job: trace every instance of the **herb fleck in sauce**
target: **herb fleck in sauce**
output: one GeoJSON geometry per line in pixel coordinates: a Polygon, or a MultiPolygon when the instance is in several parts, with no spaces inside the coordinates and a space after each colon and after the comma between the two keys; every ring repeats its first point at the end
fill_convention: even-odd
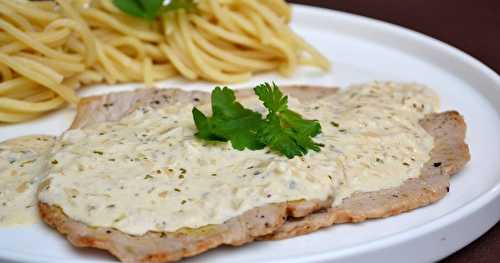
{"type": "MultiPolygon", "coordinates": [[[[371,191],[400,185],[406,179],[418,176],[421,168],[428,159],[434,140],[418,125],[418,120],[437,107],[437,98],[432,92],[419,86],[375,83],[356,87],[309,103],[303,103],[289,96],[289,107],[309,119],[317,119],[321,124],[323,132],[314,139],[323,146],[320,152],[312,152],[300,158],[288,159],[264,149],[257,151],[235,151],[229,143],[207,143],[194,138],[195,129],[191,114],[192,104],[165,104],[156,109],[143,106],[118,122],[98,124],[85,129],[68,131],[62,137],[60,144],[65,144],[52,157],[60,163],[49,167],[50,184],[79,189],[81,195],[90,198],[78,198],[76,205],[67,200],[59,198],[61,187],[50,187],[40,192],[40,200],[61,206],[66,214],[88,224],[115,228],[130,234],[142,234],[148,231],[173,231],[184,227],[197,228],[209,224],[217,224],[257,206],[285,201],[334,198],[336,203],[356,191],[371,191]],[[96,207],[89,216],[83,208],[90,205],[96,207]],[[102,204],[117,205],[111,209],[102,204]],[[77,165],[82,165],[86,169],[79,170],[77,165]]],[[[245,107],[258,110],[260,104],[256,98],[241,100],[245,107]]],[[[210,112],[210,105],[200,105],[201,111],[210,112]]]]}

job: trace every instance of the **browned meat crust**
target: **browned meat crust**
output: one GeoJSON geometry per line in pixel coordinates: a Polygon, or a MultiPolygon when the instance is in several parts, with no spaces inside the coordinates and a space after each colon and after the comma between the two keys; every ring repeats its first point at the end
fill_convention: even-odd
{"type": "MultiPolygon", "coordinates": [[[[331,202],[312,200],[273,204],[253,209],[220,225],[213,225],[197,229],[182,230],[171,233],[150,232],[141,236],[132,236],[110,228],[94,227],[83,224],[67,217],[60,208],[42,203],[39,204],[42,217],[45,222],[67,237],[72,244],[79,247],[93,247],[107,250],[124,262],[163,262],[179,260],[184,257],[193,256],[215,247],[225,244],[238,246],[256,239],[280,239],[307,233],[337,223],[358,222],[371,218],[378,218],[398,214],[437,201],[445,195],[448,188],[449,176],[462,168],[469,158],[467,146],[464,142],[465,124],[459,114],[455,112],[429,115],[421,122],[422,126],[434,136],[436,145],[431,160],[424,169],[422,178],[409,180],[401,187],[370,193],[359,193],[347,199],[339,206],[326,210],[331,202]]],[[[83,99],[79,105],[77,115],[71,128],[80,128],[94,123],[118,120],[141,104],[156,107],[176,101],[183,102],[206,103],[210,98],[207,92],[188,92],[175,89],[160,90],[154,89],[144,89],[133,92],[117,93],[83,99]]],[[[337,89],[305,86],[284,87],[285,92],[303,100],[317,99],[335,93],[337,89]]],[[[240,90],[237,95],[241,97],[251,94],[248,90],[240,90]]]]}
{"type": "Polygon", "coordinates": [[[213,225],[197,229],[189,229],[168,233],[149,232],[141,236],[132,236],[110,228],[92,227],[71,219],[65,215],[60,208],[41,203],[39,205],[41,215],[44,221],[61,233],[66,235],[67,239],[74,245],[78,247],[93,247],[107,250],[124,262],[164,262],[175,261],[185,257],[193,256],[215,247],[225,244],[237,246],[253,241],[256,237],[272,233],[286,221],[286,204],[273,204],[253,209],[220,225],[213,225]]]}
{"type": "Polygon", "coordinates": [[[461,170],[470,159],[468,147],[464,142],[466,129],[465,122],[458,112],[451,112],[432,114],[419,122],[423,128],[434,137],[434,147],[431,153],[430,161],[426,163],[419,178],[407,180],[404,184],[399,187],[372,192],[358,193],[346,199],[339,205],[320,212],[315,213],[299,219],[289,219],[279,230],[258,239],[282,239],[309,233],[334,224],[363,222],[368,219],[382,218],[399,214],[433,203],[441,199],[449,190],[449,177],[461,170]]]}
{"type": "MultiPolygon", "coordinates": [[[[178,89],[139,89],[132,92],[125,92],[111,93],[101,96],[93,96],[82,99],[78,105],[77,110],[77,114],[71,126],[72,129],[79,128],[95,123],[118,120],[140,106],[149,106],[156,108],[166,104],[175,102],[186,103],[203,104],[210,101],[210,94],[206,92],[196,91],[185,91],[178,89]]],[[[284,87],[283,91],[304,101],[318,99],[336,93],[337,89],[332,87],[328,88],[322,87],[296,85],[284,87]]],[[[237,90],[237,96],[241,98],[254,93],[249,89],[237,90]]]]}

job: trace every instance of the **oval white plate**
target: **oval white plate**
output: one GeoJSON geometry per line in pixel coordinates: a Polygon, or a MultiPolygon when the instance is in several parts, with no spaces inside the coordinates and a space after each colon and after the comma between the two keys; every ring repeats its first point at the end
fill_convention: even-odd
{"type": "MultiPolygon", "coordinates": [[[[470,145],[472,160],[465,170],[452,179],[450,193],[438,203],[406,214],[359,224],[340,225],[301,237],[276,242],[258,242],[239,248],[224,247],[186,261],[189,262],[312,262],[361,262],[369,260],[373,262],[423,262],[434,261],[450,254],[477,238],[499,220],[500,216],[500,124],[500,79],[498,75],[476,60],[456,49],[433,39],[397,26],[353,15],[311,7],[295,6],[293,28],[333,61],[333,70],[327,74],[304,68],[291,79],[284,79],[273,74],[256,76],[251,82],[237,86],[247,86],[263,81],[273,80],[280,84],[291,83],[317,84],[346,86],[351,84],[375,80],[388,80],[418,82],[428,85],[436,90],[442,98],[443,110],[456,109],[464,115],[468,126],[467,141],[470,145]]],[[[30,227],[0,230],[0,261],[63,262],[69,260],[73,262],[107,262],[115,260],[105,253],[89,249],[74,249],[58,234],[42,224],[30,227]]],[[[75,110],[67,109],[30,123],[0,127],[0,140],[32,133],[59,134],[69,126],[75,110]]],[[[181,79],[161,83],[161,86],[182,86],[188,88],[210,89],[213,85],[206,83],[185,83],[181,79]]],[[[83,95],[130,89],[140,85],[123,85],[110,88],[97,87],[85,90],[83,95]]]]}

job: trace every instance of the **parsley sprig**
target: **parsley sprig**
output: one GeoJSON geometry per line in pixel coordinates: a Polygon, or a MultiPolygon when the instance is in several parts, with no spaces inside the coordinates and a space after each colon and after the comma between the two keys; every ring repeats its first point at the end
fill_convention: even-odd
{"type": "Polygon", "coordinates": [[[150,21],[154,20],[160,14],[164,12],[174,11],[182,9],[189,11],[195,9],[196,7],[194,0],[172,0],[166,5],[163,4],[165,0],[113,0],[113,4],[125,13],[133,16],[143,18],[150,21]]]}
{"type": "Polygon", "coordinates": [[[195,107],[192,112],[195,124],[198,130],[196,136],[201,139],[213,141],[230,141],[233,147],[238,150],[248,149],[253,150],[262,149],[267,146],[272,150],[281,153],[289,158],[305,155],[309,150],[320,151],[320,145],[311,139],[322,131],[319,121],[305,119],[299,114],[288,108],[288,97],[284,95],[276,84],[265,83],[254,88],[255,93],[269,111],[265,118],[259,113],[243,107],[236,99],[234,91],[226,87],[222,88],[216,87],[211,93],[212,109],[212,116],[208,117],[195,107]]]}

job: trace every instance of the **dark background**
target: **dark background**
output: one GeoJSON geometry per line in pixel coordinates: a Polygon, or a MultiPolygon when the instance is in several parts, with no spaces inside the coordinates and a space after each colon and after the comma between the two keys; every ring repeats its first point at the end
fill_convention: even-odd
{"type": "MultiPolygon", "coordinates": [[[[458,48],[475,57],[498,73],[500,69],[500,0],[308,0],[292,0],[291,2],[318,6],[361,15],[378,19],[403,26],[436,38],[458,48]]],[[[471,262],[500,263],[500,224],[498,224],[479,239],[442,261],[449,263],[462,262],[471,262]]]]}

